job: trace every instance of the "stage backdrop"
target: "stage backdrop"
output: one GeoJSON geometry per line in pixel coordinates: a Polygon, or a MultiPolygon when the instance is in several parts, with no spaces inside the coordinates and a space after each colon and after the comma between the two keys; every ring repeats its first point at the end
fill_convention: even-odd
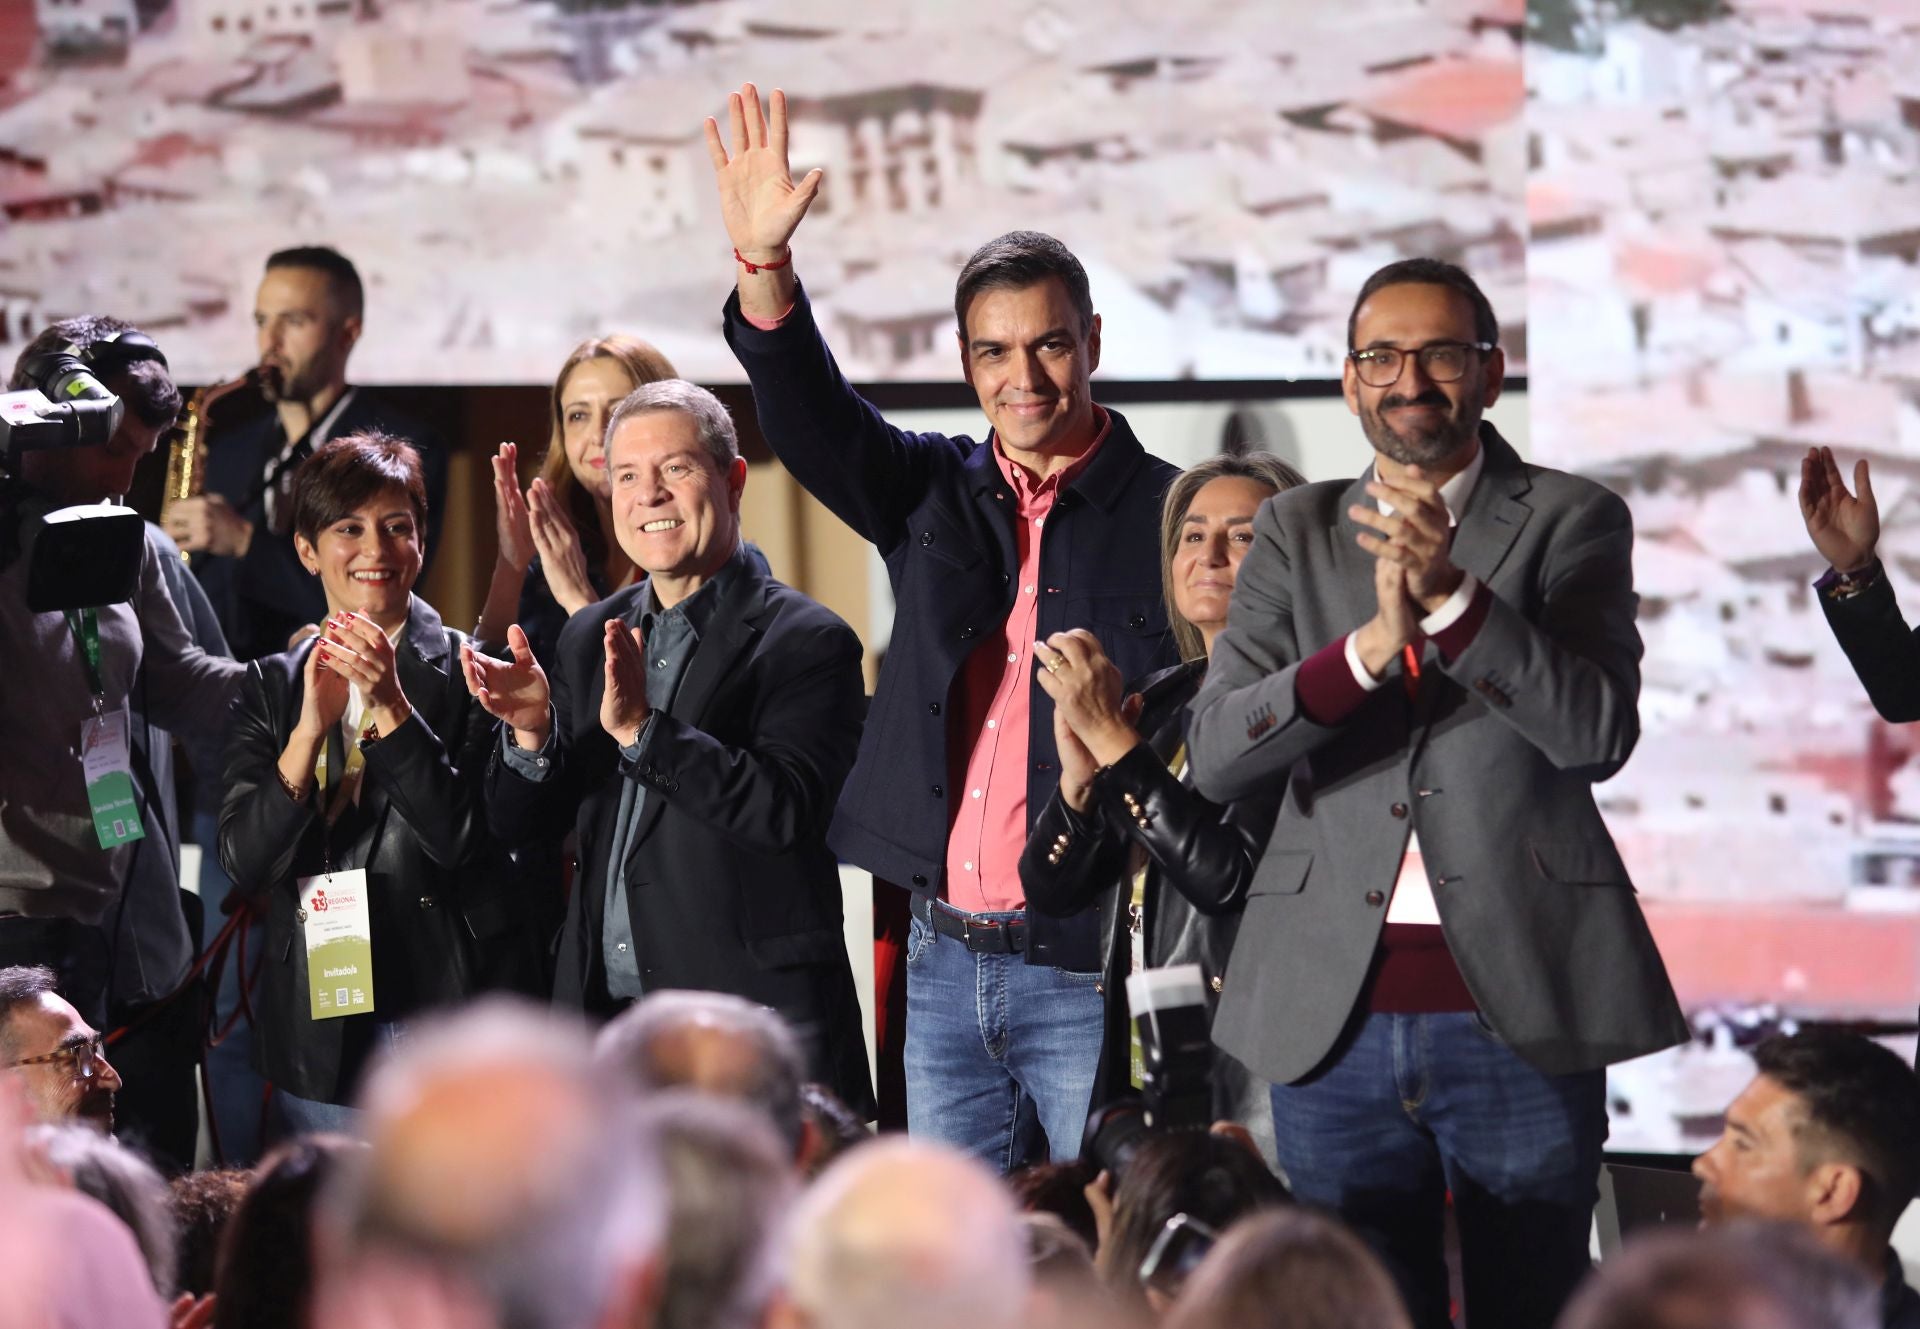
{"type": "MultiPolygon", "coordinates": [[[[1322,479],[1365,464],[1359,433],[1332,394],[1352,291],[1377,264],[1418,252],[1460,260],[1488,286],[1527,392],[1496,415],[1531,456],[1611,484],[1633,505],[1646,655],[1640,751],[1602,798],[1699,1039],[1687,1049],[1620,1068],[1611,1079],[1616,1148],[1697,1150],[1751,1069],[1746,1050],[1761,1033],[1811,1018],[1911,1024],[1920,994],[1920,772],[1910,731],[1875,721],[1807,589],[1819,571],[1793,502],[1800,456],[1813,444],[1874,461],[1895,585],[1907,593],[1920,566],[1920,11],[1913,0],[1095,0],[540,0],[39,0],[0,6],[0,357],[59,314],[109,309],[156,331],[187,382],[230,375],[251,361],[250,301],[263,255],[293,242],[332,242],[356,257],[370,284],[359,380],[420,385],[536,385],[579,337],[618,328],[652,337],[692,378],[737,382],[717,321],[731,273],[699,127],[743,78],[790,92],[797,164],[828,170],[798,260],[844,366],[926,420],[974,427],[975,413],[910,385],[953,381],[951,279],[972,246],[1015,225],[1053,230],[1086,258],[1105,323],[1104,377],[1155,448],[1188,462],[1233,438],[1271,443],[1322,479]]],[[[885,641],[885,578],[769,464],[749,501],[778,566],[885,641]]],[[[468,391],[455,474],[465,557],[436,567],[434,595],[469,609],[491,549],[482,450],[506,434],[495,396],[539,446],[537,402],[468,391]]]]}
{"type": "Polygon", "coordinates": [[[707,0],[17,0],[0,8],[0,62],[15,62],[0,116],[0,199],[10,226],[0,262],[0,355],[49,316],[107,306],[162,334],[185,380],[230,377],[251,360],[251,296],[266,252],[298,240],[331,242],[357,259],[369,284],[367,335],[354,366],[364,382],[533,383],[549,376],[558,348],[613,327],[654,339],[687,374],[711,381],[740,377],[718,334],[717,307],[730,271],[701,124],[745,78],[789,93],[796,172],[822,165],[827,184],[804,230],[799,261],[850,374],[859,379],[942,379],[952,371],[952,272],[973,246],[1016,226],[1055,232],[1086,260],[1107,318],[1106,368],[1119,378],[1337,377],[1348,291],[1374,266],[1405,254],[1439,252],[1466,261],[1516,312],[1523,304],[1522,0],[1372,0],[1315,6],[1259,0],[707,0]]]}

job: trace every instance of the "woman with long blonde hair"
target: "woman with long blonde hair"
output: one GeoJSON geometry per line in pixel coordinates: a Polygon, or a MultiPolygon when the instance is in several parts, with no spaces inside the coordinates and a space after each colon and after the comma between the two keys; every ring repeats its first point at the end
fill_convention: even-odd
{"type": "Polygon", "coordinates": [[[572,350],[557,375],[551,398],[552,432],[538,475],[524,492],[519,488],[517,444],[505,441],[493,459],[498,554],[483,612],[474,632],[475,642],[498,649],[505,643],[507,626],[517,622],[527,634],[536,658],[546,665],[566,618],[630,582],[636,570],[613,536],[610,495],[604,447],[606,424],[614,407],[638,386],[678,376],[665,355],[644,340],[619,334],[586,340],[572,350]]]}

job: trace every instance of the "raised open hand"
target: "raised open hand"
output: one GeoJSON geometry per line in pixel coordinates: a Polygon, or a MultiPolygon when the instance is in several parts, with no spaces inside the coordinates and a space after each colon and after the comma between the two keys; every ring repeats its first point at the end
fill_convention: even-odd
{"type": "Polygon", "coordinates": [[[618,619],[608,619],[604,626],[604,688],[599,718],[603,729],[621,745],[632,744],[651,713],[645,692],[647,672],[643,641],[638,628],[630,628],[618,619]]]}
{"type": "Polygon", "coordinates": [[[1408,466],[1399,482],[1393,484],[1377,478],[1366,486],[1368,494],[1393,506],[1393,514],[1362,504],[1349,509],[1352,520],[1380,534],[1363,533],[1358,537],[1360,546],[1380,559],[1398,562],[1405,569],[1407,594],[1427,613],[1437,612],[1460,585],[1465,573],[1451,562],[1451,518],[1437,486],[1419,466],[1408,466]]]}
{"type": "Polygon", "coordinates": [[[302,669],[303,699],[297,729],[307,738],[321,742],[341,722],[349,702],[350,684],[346,675],[332,666],[328,642],[321,641],[309,652],[302,669]]]}
{"type": "Polygon", "coordinates": [[[536,478],[527,492],[531,535],[542,562],[542,570],[550,592],[570,617],[599,598],[593,588],[588,564],[577,529],[557,496],[544,478],[536,478]]]}
{"type": "Polygon", "coordinates": [[[492,658],[474,649],[471,642],[463,643],[461,657],[463,673],[469,691],[483,709],[513,729],[516,745],[533,751],[544,747],[551,730],[550,689],[546,675],[533,655],[526,635],[517,623],[506,631],[511,660],[492,658]]]}
{"type": "Polygon", "coordinates": [[[1877,504],[1871,485],[1867,459],[1857,461],[1854,474],[1855,492],[1849,493],[1830,447],[1811,448],[1802,461],[1799,502],[1809,536],[1818,551],[1838,573],[1858,572],[1873,563],[1880,527],[1877,504]]]}
{"type": "Polygon", "coordinates": [[[784,91],[773,90],[767,114],[763,116],[757,88],[750,82],[729,97],[729,137],[724,144],[717,121],[709,116],[705,123],[705,137],[715,170],[723,217],[733,246],[749,263],[778,262],[784,257],[788,243],[818,192],[824,175],[820,168],[812,170],[796,185],[791,176],[788,149],[788,115],[784,91]]]}
{"type": "Polygon", "coordinates": [[[499,560],[519,572],[524,572],[537,552],[532,531],[526,498],[519,486],[517,466],[517,444],[503,441],[491,462],[496,505],[496,530],[499,560]]]}

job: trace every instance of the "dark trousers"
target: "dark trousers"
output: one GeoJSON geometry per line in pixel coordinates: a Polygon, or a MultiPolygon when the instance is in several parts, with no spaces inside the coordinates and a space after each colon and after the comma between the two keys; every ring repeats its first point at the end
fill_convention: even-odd
{"type": "Polygon", "coordinates": [[[1372,1014],[1355,1023],[1326,1065],[1302,1082],[1272,1088],[1278,1158],[1298,1199],[1336,1212],[1379,1253],[1402,1290],[1416,1326],[1433,1329],[1450,1324],[1442,1234],[1446,1193],[1451,1190],[1460,1239],[1462,1280],[1468,1323],[1490,1329],[1550,1329],[1573,1289],[1590,1268],[1589,1235],[1607,1126],[1603,1070],[1553,1077],[1535,1070],[1497,1038],[1476,1012],[1415,1015],[1372,1014]]]}
{"type": "Polygon", "coordinates": [[[104,930],[68,919],[0,918],[0,967],[43,965],[56,971],[59,992],[91,1026],[105,1034],[124,1027],[129,1031],[106,1050],[106,1057],[124,1081],[116,1100],[116,1135],[149,1155],[161,1170],[175,1174],[190,1169],[194,1159],[198,1124],[196,1069],[203,1007],[198,992],[191,990],[169,1005],[131,1005],[114,1001],[110,992],[113,955],[104,930]]]}

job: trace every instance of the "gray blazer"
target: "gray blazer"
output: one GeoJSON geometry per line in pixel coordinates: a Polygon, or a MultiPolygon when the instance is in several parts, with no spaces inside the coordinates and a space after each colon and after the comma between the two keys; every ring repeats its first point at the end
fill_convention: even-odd
{"type": "Polygon", "coordinates": [[[1299,707],[1294,676],[1302,660],[1370,619],[1374,559],[1358,546],[1349,506],[1369,502],[1361,481],[1317,483],[1281,493],[1262,506],[1189,734],[1193,783],[1214,802],[1235,802],[1282,780],[1287,793],[1252,885],[1213,1031],[1219,1045],[1277,1084],[1306,1077],[1333,1049],[1360,996],[1410,830],[1417,831],[1450,949],[1486,1023],[1523,1058],[1549,1074],[1595,1068],[1684,1041],[1689,1033],[1622,862],[1593,800],[1592,786],[1619,771],[1637,742],[1640,643],[1631,577],[1632,522],[1624,501],[1594,482],[1524,462],[1490,425],[1481,425],[1487,463],[1459,521],[1452,557],[1493,591],[1490,612],[1468,647],[1448,663],[1429,645],[1417,702],[1393,676],[1337,727],[1318,726],[1299,707]]]}

